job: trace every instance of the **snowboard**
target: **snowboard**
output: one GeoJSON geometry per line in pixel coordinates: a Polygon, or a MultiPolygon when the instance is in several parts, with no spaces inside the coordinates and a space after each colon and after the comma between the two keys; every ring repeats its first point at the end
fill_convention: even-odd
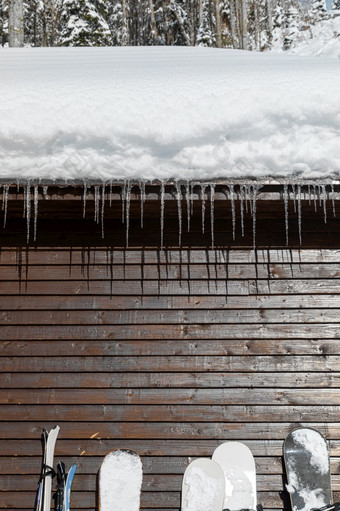
{"type": "Polygon", "coordinates": [[[223,470],[225,481],[225,493],[223,509],[228,509],[232,511],[245,510],[255,510],[257,507],[256,482],[256,472],[254,458],[249,448],[242,443],[234,441],[229,441],[222,444],[216,448],[213,454],[212,459],[220,465],[223,470]]]}
{"type": "Polygon", "coordinates": [[[99,511],[139,511],[140,507],[140,500],[142,481],[143,476],[141,459],[138,454],[133,451],[124,449],[117,449],[106,455],[101,465],[99,473],[99,511]]]}
{"type": "Polygon", "coordinates": [[[223,507],[225,484],[224,473],[220,466],[215,462],[209,459],[204,458],[200,458],[191,462],[186,469],[183,477],[181,505],[181,511],[222,511],[223,507]]]}
{"type": "Polygon", "coordinates": [[[328,506],[332,507],[332,499],[329,454],[327,444],[325,438],[317,431],[311,428],[298,428],[291,432],[287,437],[284,443],[283,453],[288,482],[287,487],[290,496],[292,511],[308,511],[321,508],[328,506]]]}

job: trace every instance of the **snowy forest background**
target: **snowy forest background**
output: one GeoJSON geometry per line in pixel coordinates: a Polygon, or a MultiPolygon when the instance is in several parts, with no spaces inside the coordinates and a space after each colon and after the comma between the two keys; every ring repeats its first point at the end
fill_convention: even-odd
{"type": "MultiPolygon", "coordinates": [[[[261,51],[280,46],[283,50],[292,47],[300,37],[305,37],[315,24],[337,13],[327,10],[325,0],[121,0],[18,0],[23,6],[23,18],[21,27],[13,27],[22,32],[23,41],[26,46],[83,46],[172,45],[221,47],[261,51]]],[[[0,0],[0,44],[4,46],[8,45],[10,26],[10,10],[17,1],[13,0],[0,0]]],[[[340,10],[340,0],[332,0],[332,9],[340,10]]]]}

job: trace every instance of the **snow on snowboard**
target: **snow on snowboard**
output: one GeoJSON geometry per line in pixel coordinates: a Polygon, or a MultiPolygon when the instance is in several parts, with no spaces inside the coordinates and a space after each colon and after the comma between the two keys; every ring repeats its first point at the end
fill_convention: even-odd
{"type": "Polygon", "coordinates": [[[124,449],[118,449],[109,453],[104,459],[100,468],[99,475],[99,511],[139,511],[140,507],[140,498],[143,474],[142,469],[142,464],[139,455],[133,451],[124,449]]]}
{"type": "Polygon", "coordinates": [[[325,438],[317,431],[311,428],[298,428],[291,432],[287,437],[284,444],[284,458],[288,482],[287,489],[290,494],[292,511],[309,511],[315,509],[339,509],[339,505],[332,504],[332,498],[330,468],[329,455],[327,444],[325,438]]]}
{"type": "Polygon", "coordinates": [[[205,458],[199,458],[189,464],[183,476],[182,490],[181,511],[222,511],[223,507],[225,486],[225,480],[223,470],[215,461],[205,458]]]}

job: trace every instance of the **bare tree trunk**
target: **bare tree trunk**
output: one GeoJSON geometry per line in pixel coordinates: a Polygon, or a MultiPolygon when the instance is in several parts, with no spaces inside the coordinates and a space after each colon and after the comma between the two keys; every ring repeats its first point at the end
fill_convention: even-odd
{"type": "Polygon", "coordinates": [[[272,0],[267,0],[267,5],[268,23],[268,31],[270,35],[270,37],[272,36],[273,28],[272,10],[272,0]]]}
{"type": "Polygon", "coordinates": [[[126,0],[122,0],[122,28],[123,32],[122,39],[122,46],[126,46],[130,44],[130,36],[128,20],[126,2],[126,0]]]}
{"type": "Polygon", "coordinates": [[[239,33],[237,27],[237,16],[235,2],[236,1],[232,0],[230,2],[230,25],[233,48],[238,49],[240,45],[239,38],[239,33]]]}
{"type": "Polygon", "coordinates": [[[203,17],[203,0],[199,0],[199,21],[198,26],[201,26],[203,17]]]}
{"type": "Polygon", "coordinates": [[[223,47],[222,46],[222,34],[221,23],[220,4],[220,0],[215,0],[215,8],[216,26],[217,46],[219,48],[223,47]]]}
{"type": "Polygon", "coordinates": [[[10,4],[9,15],[9,47],[24,47],[24,34],[23,11],[23,0],[11,0],[10,4]]]}
{"type": "Polygon", "coordinates": [[[154,9],[153,0],[149,0],[149,4],[151,21],[151,28],[153,41],[157,44],[158,42],[159,36],[156,22],[155,13],[154,9]]]}
{"type": "Polygon", "coordinates": [[[242,25],[241,29],[242,33],[242,49],[247,50],[248,50],[248,15],[247,0],[241,0],[242,6],[242,25]]]}
{"type": "Polygon", "coordinates": [[[194,1],[190,0],[192,1],[189,1],[189,20],[190,44],[191,46],[195,46],[196,32],[196,13],[197,15],[196,7],[197,7],[194,1]]]}
{"type": "Polygon", "coordinates": [[[45,47],[49,46],[48,39],[48,35],[47,16],[47,11],[46,0],[43,0],[43,7],[42,20],[43,34],[42,45],[45,47]]]}
{"type": "Polygon", "coordinates": [[[253,5],[254,13],[254,26],[255,32],[254,36],[255,42],[255,46],[256,50],[259,50],[261,45],[260,36],[259,18],[258,7],[256,0],[253,5]]]}
{"type": "Polygon", "coordinates": [[[55,46],[56,32],[56,14],[55,9],[54,0],[51,0],[50,10],[51,24],[50,42],[50,46],[54,47],[55,46]]]}

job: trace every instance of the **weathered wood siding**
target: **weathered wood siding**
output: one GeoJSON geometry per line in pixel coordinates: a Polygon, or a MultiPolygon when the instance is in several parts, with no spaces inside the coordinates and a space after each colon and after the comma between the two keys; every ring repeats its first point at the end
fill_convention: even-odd
{"type": "Polygon", "coordinates": [[[301,424],[315,427],[330,440],[333,489],[340,491],[340,248],[319,248],[317,238],[329,239],[329,247],[340,245],[337,220],[325,227],[322,220],[306,231],[302,249],[283,249],[282,221],[263,220],[263,232],[268,239],[274,224],[279,226],[270,239],[282,241],[254,252],[249,235],[244,242],[249,247],[242,249],[231,246],[208,249],[209,240],[192,234],[192,247],[180,249],[169,246],[163,253],[157,249],[150,215],[149,239],[145,236],[144,248],[105,247],[105,241],[78,243],[86,234],[76,232],[72,222],[39,223],[41,235],[35,247],[21,248],[17,240],[25,239],[25,231],[18,219],[3,234],[0,258],[0,349],[1,353],[0,426],[0,507],[24,510],[33,508],[41,457],[40,431],[59,423],[61,430],[56,450],[56,460],[63,459],[68,467],[75,461],[78,465],[71,508],[95,509],[96,505],[96,476],[102,457],[112,449],[122,447],[134,449],[141,454],[145,472],[142,501],[143,509],[177,510],[180,506],[181,479],[187,464],[195,457],[210,456],[218,444],[228,439],[244,441],[256,456],[258,499],[266,509],[289,508],[282,467],[282,442],[293,428],[301,424]]]}

